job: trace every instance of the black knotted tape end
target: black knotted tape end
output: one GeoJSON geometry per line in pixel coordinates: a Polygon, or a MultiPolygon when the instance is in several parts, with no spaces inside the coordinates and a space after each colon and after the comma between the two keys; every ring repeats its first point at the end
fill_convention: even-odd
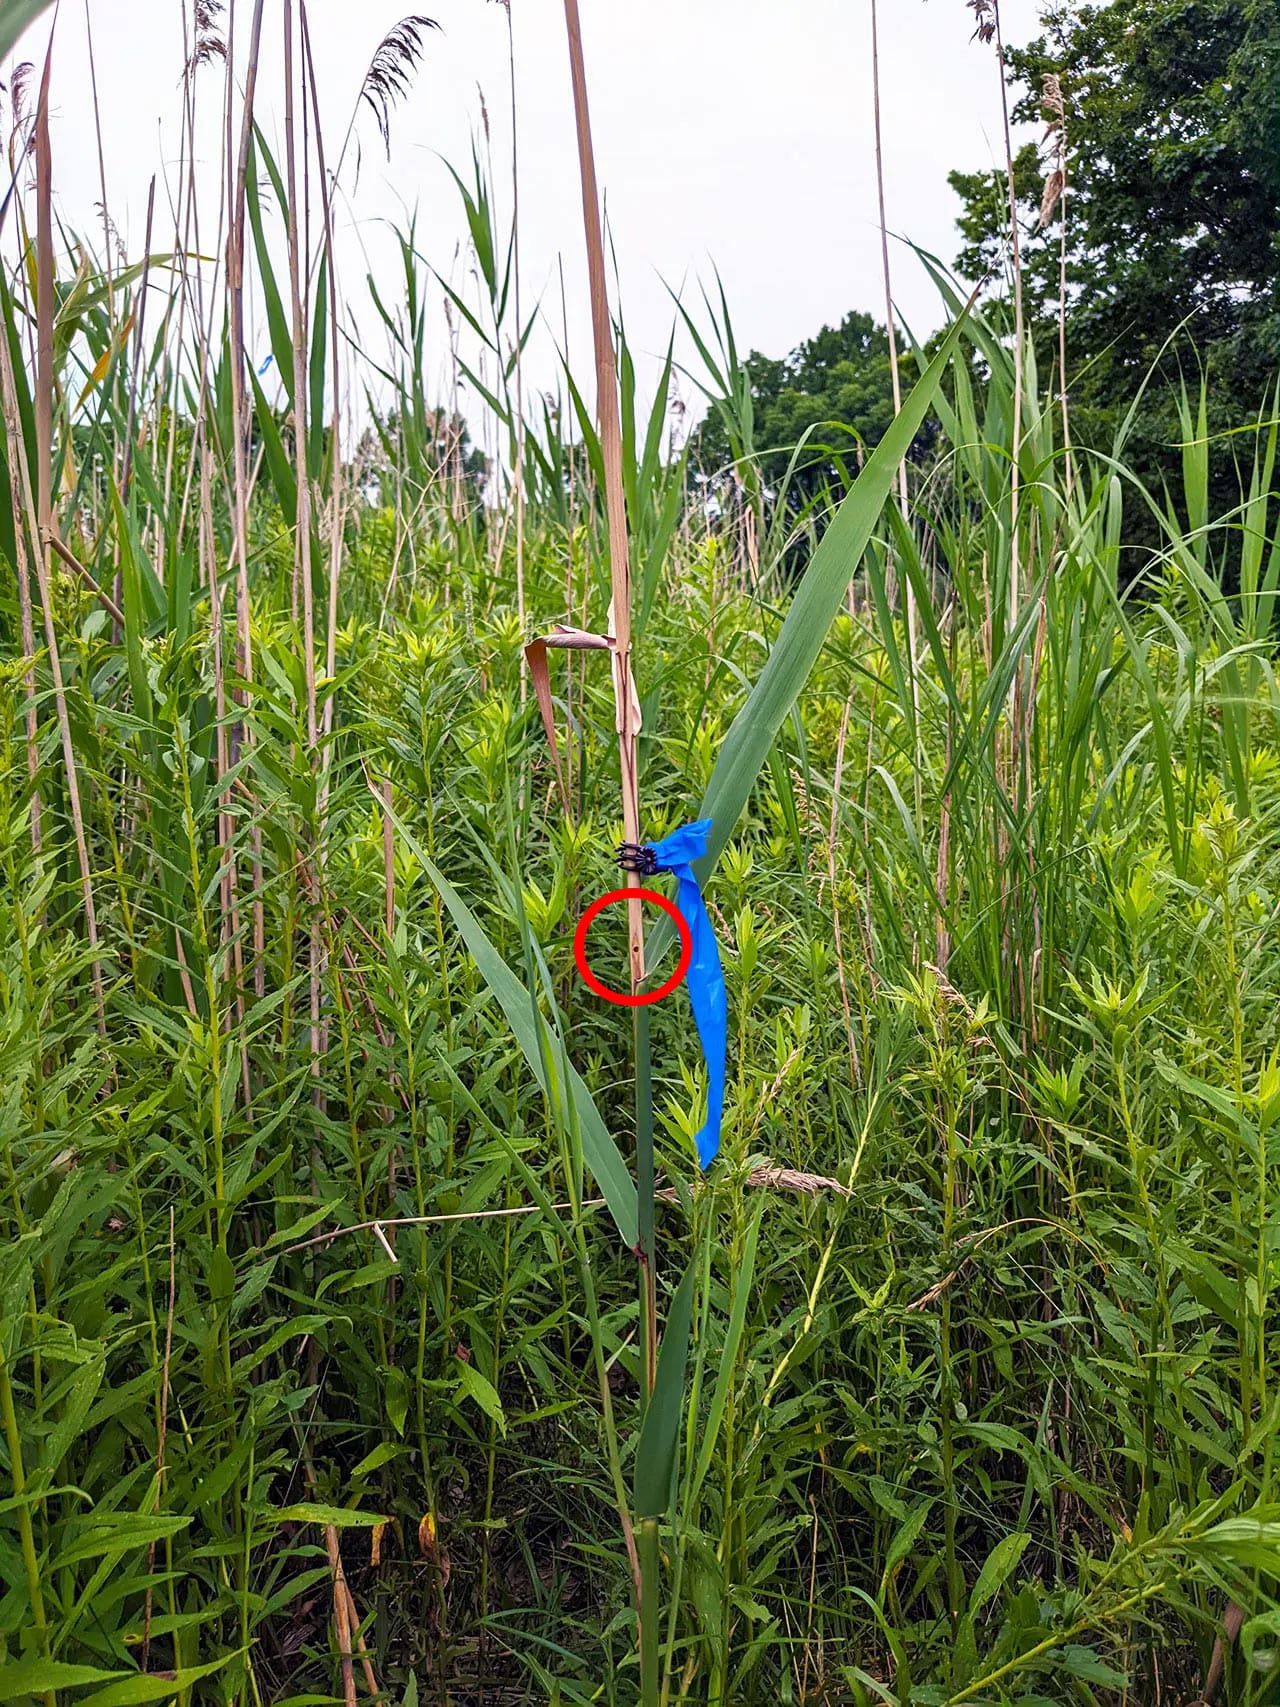
{"type": "Polygon", "coordinates": [[[617,864],[623,871],[640,876],[652,876],[657,874],[660,869],[655,851],[652,847],[641,844],[624,842],[619,845],[617,852],[617,864]]]}

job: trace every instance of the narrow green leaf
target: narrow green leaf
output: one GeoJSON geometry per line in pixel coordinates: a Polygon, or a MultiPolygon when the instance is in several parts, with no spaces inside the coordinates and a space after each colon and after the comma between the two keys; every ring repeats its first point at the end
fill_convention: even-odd
{"type": "Polygon", "coordinates": [[[118,1675],[112,1671],[37,1657],[0,1664],[0,1701],[8,1702],[31,1696],[42,1695],[50,1691],[110,1680],[118,1675]]]}
{"type": "Polygon", "coordinates": [[[386,1521],[384,1514],[349,1509],[317,1503],[304,1502],[275,1510],[271,1515],[278,1522],[291,1522],[312,1523],[340,1528],[372,1527],[386,1521]]]}
{"type": "Polygon", "coordinates": [[[677,1442],[683,1405],[690,1338],[695,1267],[691,1262],[673,1298],[659,1356],[654,1389],[646,1410],[636,1454],[635,1471],[635,1514],[640,1519],[661,1517],[670,1508],[677,1442]]]}
{"type": "MultiPolygon", "coordinates": [[[[558,1077],[560,1050],[544,1020],[538,1014],[532,996],[504,961],[475,917],[392,808],[386,810],[441,896],[482,977],[502,1008],[518,1044],[560,1121],[570,1114],[558,1077]]],[[[569,1097],[580,1138],[584,1160],[596,1179],[627,1249],[634,1247],[638,1238],[638,1209],[635,1183],[587,1088],[571,1064],[567,1068],[569,1097]]]]}
{"type": "Polygon", "coordinates": [[[764,1201],[763,1196],[758,1201],[746,1234],[742,1260],[734,1280],[734,1299],[710,1406],[703,1431],[690,1497],[695,1499],[710,1468],[727,1403],[730,1384],[735,1374],[737,1354],[744,1330],[747,1311],[750,1301],[764,1201]]]}
{"type": "Polygon", "coordinates": [[[186,1695],[194,1683],[217,1672],[237,1656],[230,1653],[210,1662],[169,1673],[139,1673],[124,1677],[82,1699],[79,1707],[138,1707],[142,1704],[167,1700],[186,1695]]]}

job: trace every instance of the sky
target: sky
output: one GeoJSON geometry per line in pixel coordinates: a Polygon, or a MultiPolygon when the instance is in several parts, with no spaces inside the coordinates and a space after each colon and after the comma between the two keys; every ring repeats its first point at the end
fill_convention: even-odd
{"type": "MultiPolygon", "coordinates": [[[[722,280],[739,346],[779,356],[853,308],[884,314],[876,204],[869,0],[645,0],[580,0],[598,172],[607,207],[629,340],[652,374],[672,328],[671,288],[696,305],[699,285],[722,280]]],[[[466,287],[458,252],[466,227],[445,159],[465,170],[486,109],[499,203],[510,212],[511,142],[507,12],[498,0],[418,0],[438,23],[411,92],[392,115],[390,161],[367,107],[357,119],[337,213],[341,283],[362,339],[377,340],[363,275],[394,291],[395,227],[416,213],[418,247],[438,270],[466,287]]],[[[131,259],[143,253],[149,180],[158,174],[155,250],[173,246],[163,233],[179,148],[182,0],[61,0],[56,23],[51,140],[59,209],[69,227],[94,230],[101,193],[88,41],[92,31],[108,204],[131,259]]],[[[962,0],[881,0],[880,47],[887,218],[891,232],[948,260],[955,254],[957,201],[946,180],[951,168],[980,169],[1004,157],[994,50],[972,40],[972,15],[962,0]]],[[[522,290],[526,312],[540,300],[546,318],[528,347],[527,384],[540,390],[557,383],[562,261],[572,363],[586,373],[591,347],[576,156],[562,0],[510,0],[517,90],[522,290]]],[[[404,13],[403,0],[310,0],[311,31],[330,163],[340,149],[373,51],[404,13]]],[[[900,316],[921,335],[943,318],[934,288],[905,242],[893,243],[893,292],[900,316]]],[[[257,109],[266,136],[281,138],[280,0],[268,0],[257,109]]],[[[215,197],[223,73],[215,63],[200,72],[203,171],[215,197]]],[[[1037,0],[1002,0],[1005,37],[1016,43],[1035,31],[1037,0]]],[[[448,363],[443,316],[435,313],[429,367],[442,388],[448,363]]],[[[48,29],[31,31],[18,57],[40,55],[48,29]]],[[[238,0],[242,41],[249,0],[238,0]]]]}

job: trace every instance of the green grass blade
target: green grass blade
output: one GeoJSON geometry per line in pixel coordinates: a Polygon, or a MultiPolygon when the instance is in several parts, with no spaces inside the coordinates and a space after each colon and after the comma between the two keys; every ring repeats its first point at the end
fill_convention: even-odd
{"type": "Polygon", "coordinates": [[[646,1412],[637,1449],[635,1469],[635,1506],[638,1519],[661,1517],[670,1507],[675,1457],[682,1410],[690,1339],[695,1264],[690,1263],[673,1299],[660,1351],[654,1388],[646,1412]]]}
{"type": "Polygon", "coordinates": [[[570,1107],[556,1073],[561,1051],[537,1011],[530,992],[508,966],[476,918],[392,808],[386,810],[439,893],[482,976],[501,1007],[518,1044],[560,1121],[575,1119],[585,1162],[596,1180],[627,1249],[634,1246],[638,1237],[638,1211],[635,1185],[623,1159],[585,1083],[571,1065],[565,1064],[570,1107]]]}

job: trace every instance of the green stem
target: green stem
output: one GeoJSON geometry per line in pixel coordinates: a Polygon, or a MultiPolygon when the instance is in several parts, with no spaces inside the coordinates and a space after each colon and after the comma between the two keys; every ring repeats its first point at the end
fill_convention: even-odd
{"type": "MultiPolygon", "coordinates": [[[[49,1658],[48,1630],[41,1588],[39,1564],[32,1520],[32,1507],[24,1498],[26,1486],[21,1440],[9,1368],[2,1343],[0,1343],[0,1417],[10,1458],[11,1476],[19,1530],[21,1551],[31,1604],[32,1623],[36,1639],[36,1653],[43,1659],[49,1658]]],[[[45,1690],[41,1696],[47,1707],[55,1707],[56,1698],[53,1690],[45,1690]]]]}
{"type": "MultiPolygon", "coordinates": [[[[944,1495],[944,1531],[949,1610],[953,1634],[957,1631],[963,1608],[964,1581],[958,1558],[956,1525],[957,1497],[955,1473],[954,1424],[954,1375],[952,1360],[951,1292],[949,1285],[942,1293],[940,1333],[940,1414],[944,1495]]],[[[957,1113],[948,1102],[945,1112],[945,1168],[942,1258],[944,1274],[950,1274],[953,1260],[955,1210],[957,1183],[957,1113]]]]}
{"type": "Polygon", "coordinates": [[[634,1010],[636,1158],[638,1205],[638,1232],[637,1255],[640,1267],[641,1305],[644,1345],[644,1397],[647,1404],[655,1383],[658,1339],[655,1237],[654,1230],[655,1188],[654,1142],[649,1012],[645,1006],[634,1010]]]}
{"type": "Polygon", "coordinates": [[[641,1699],[642,1707],[658,1707],[660,1682],[659,1649],[660,1556],[659,1519],[646,1517],[639,1525],[637,1539],[640,1573],[640,1651],[641,1699]]]}
{"type": "MultiPolygon", "coordinates": [[[[656,1382],[658,1336],[655,1234],[655,1177],[650,1022],[647,1006],[634,1009],[636,1157],[638,1204],[638,1257],[643,1335],[643,1400],[646,1411],[656,1382]]],[[[660,1598],[659,1561],[659,1527],[657,1519],[645,1517],[638,1529],[639,1595],[638,1613],[641,1674],[641,1700],[644,1707],[658,1707],[660,1688],[659,1648],[660,1598]]]]}

